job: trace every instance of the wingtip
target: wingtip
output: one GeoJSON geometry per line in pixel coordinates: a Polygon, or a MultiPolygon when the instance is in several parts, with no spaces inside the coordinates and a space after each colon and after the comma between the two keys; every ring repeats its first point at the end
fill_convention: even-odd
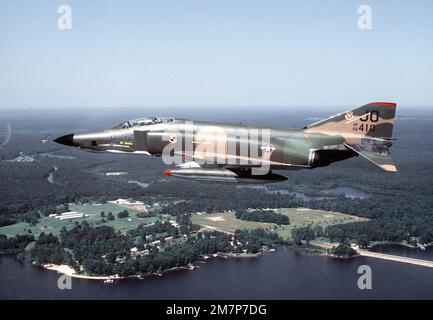
{"type": "Polygon", "coordinates": [[[386,171],[393,172],[397,172],[397,169],[395,165],[381,165],[381,168],[385,170],[386,171]]]}
{"type": "Polygon", "coordinates": [[[384,106],[395,107],[397,106],[397,103],[393,102],[372,102],[369,104],[375,104],[384,106]]]}
{"type": "Polygon", "coordinates": [[[171,175],[171,170],[167,169],[167,171],[166,169],[164,173],[167,175],[171,175]]]}

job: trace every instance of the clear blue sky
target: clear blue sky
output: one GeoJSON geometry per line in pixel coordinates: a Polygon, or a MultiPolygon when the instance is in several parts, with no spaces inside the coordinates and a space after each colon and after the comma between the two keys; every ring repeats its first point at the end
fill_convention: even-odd
{"type": "Polygon", "coordinates": [[[129,1],[65,0],[61,1],[41,0],[0,0],[0,108],[37,108],[173,106],[353,106],[377,100],[393,101],[409,106],[433,106],[433,0],[404,1],[367,0],[363,1],[339,0],[296,1],[262,0],[195,0],[129,1]],[[357,28],[358,5],[369,4],[373,11],[373,30],[362,31],[357,28]],[[68,3],[72,9],[72,31],[62,31],[57,28],[57,6],[68,3]]]}

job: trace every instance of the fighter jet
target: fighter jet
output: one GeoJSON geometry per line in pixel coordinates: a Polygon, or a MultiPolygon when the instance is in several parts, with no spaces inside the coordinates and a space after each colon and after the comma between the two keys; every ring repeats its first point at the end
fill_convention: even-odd
{"type": "Polygon", "coordinates": [[[396,107],[396,103],[382,102],[373,102],[352,110],[347,111],[298,129],[272,128],[167,118],[141,118],[124,122],[110,129],[94,132],[75,133],[58,137],[54,142],[88,151],[136,154],[161,157],[165,163],[174,167],[165,171],[166,175],[202,181],[232,182],[239,183],[258,183],[277,182],[287,180],[285,176],[273,172],[277,170],[300,169],[309,169],[327,166],[332,163],[360,155],[386,171],[395,172],[396,168],[389,151],[393,141],[392,134],[396,107]]]}

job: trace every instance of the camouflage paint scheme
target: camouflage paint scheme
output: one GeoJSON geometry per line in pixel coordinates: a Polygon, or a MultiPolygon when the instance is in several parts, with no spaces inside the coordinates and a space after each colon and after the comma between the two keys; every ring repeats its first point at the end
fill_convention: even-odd
{"type": "Polygon", "coordinates": [[[250,168],[266,165],[271,169],[298,169],[319,167],[360,155],[387,171],[397,171],[390,156],[389,149],[391,145],[396,103],[374,102],[315,123],[301,129],[282,129],[208,122],[203,122],[166,118],[143,118],[125,122],[113,128],[98,132],[78,133],[62,136],[53,141],[89,151],[140,154],[161,156],[166,149],[171,147],[173,155],[181,156],[183,164],[177,164],[180,169],[167,171],[165,173],[200,180],[223,181],[232,180],[236,182],[250,179],[256,182],[271,182],[284,180],[285,177],[269,173],[263,177],[252,179],[250,168]]]}

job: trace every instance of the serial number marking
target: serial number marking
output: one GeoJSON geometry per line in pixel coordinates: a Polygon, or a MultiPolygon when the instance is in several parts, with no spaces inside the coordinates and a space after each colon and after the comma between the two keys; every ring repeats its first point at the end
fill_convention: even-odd
{"type": "Polygon", "coordinates": [[[358,126],[357,122],[353,127],[353,131],[359,131],[370,132],[374,132],[376,128],[376,126],[372,124],[365,124],[363,123],[358,126]]]}
{"type": "Polygon", "coordinates": [[[213,315],[254,315],[258,314],[262,315],[266,315],[266,305],[215,305],[211,305],[211,309],[210,314],[213,315]]]}

